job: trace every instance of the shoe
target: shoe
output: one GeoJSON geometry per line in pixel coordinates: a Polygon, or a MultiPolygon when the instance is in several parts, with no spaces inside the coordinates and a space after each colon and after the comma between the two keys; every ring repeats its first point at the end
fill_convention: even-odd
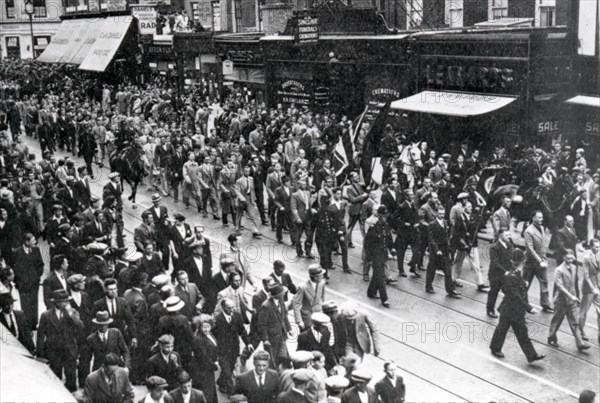
{"type": "Polygon", "coordinates": [[[333,251],[334,255],[340,256],[342,254],[338,251],[340,250],[335,250],[333,251]]]}
{"type": "Polygon", "coordinates": [[[480,285],[482,286],[478,286],[477,290],[480,292],[487,293],[489,287],[484,285],[480,285]]]}
{"type": "Polygon", "coordinates": [[[463,285],[457,282],[454,282],[454,286],[459,288],[463,288],[463,285]]]}
{"type": "Polygon", "coordinates": [[[386,280],[386,283],[390,284],[395,283],[399,282],[398,281],[398,279],[390,279],[386,280]]]}
{"type": "Polygon", "coordinates": [[[311,253],[306,253],[305,257],[308,259],[315,259],[314,255],[311,253]]]}
{"type": "Polygon", "coordinates": [[[382,305],[387,308],[391,307],[390,306],[390,303],[386,301],[381,303],[383,304],[382,305]]]}
{"type": "Polygon", "coordinates": [[[529,364],[530,363],[541,360],[545,358],[545,355],[535,354],[537,355],[533,357],[529,359],[528,360],[529,364]]]}
{"type": "Polygon", "coordinates": [[[220,216],[216,215],[213,215],[214,220],[220,220],[220,216]]]}
{"type": "Polygon", "coordinates": [[[559,347],[559,345],[556,339],[548,339],[547,341],[550,346],[557,348],[559,347]]]}
{"type": "Polygon", "coordinates": [[[411,272],[411,273],[413,277],[418,279],[422,277],[419,273],[415,271],[416,272],[411,272]]]}
{"type": "Polygon", "coordinates": [[[343,271],[345,273],[350,274],[353,272],[348,268],[344,268],[343,271]]]}
{"type": "Polygon", "coordinates": [[[262,233],[253,233],[252,236],[254,238],[260,239],[262,237],[262,233]]]}
{"type": "Polygon", "coordinates": [[[368,275],[367,276],[363,276],[363,281],[368,282],[370,281],[370,279],[368,275]]]}
{"type": "Polygon", "coordinates": [[[498,315],[492,310],[488,310],[487,313],[488,316],[494,318],[498,318],[498,315]]]}
{"type": "Polygon", "coordinates": [[[407,276],[408,275],[404,272],[400,272],[402,273],[399,273],[399,277],[403,277],[406,278],[407,276]]]}
{"type": "Polygon", "coordinates": [[[207,213],[203,213],[202,216],[203,218],[207,218],[208,216],[208,214],[207,213]]]}
{"type": "Polygon", "coordinates": [[[277,241],[279,244],[283,244],[284,243],[283,240],[277,240],[277,241]]]}
{"type": "Polygon", "coordinates": [[[348,248],[355,248],[355,246],[351,243],[349,243],[348,246],[348,248]]]}
{"type": "Polygon", "coordinates": [[[426,292],[430,294],[435,294],[435,293],[434,289],[430,288],[431,289],[426,289],[426,292]]]}
{"type": "Polygon", "coordinates": [[[297,253],[297,257],[299,258],[303,258],[306,256],[302,253],[298,254],[297,253]]]}
{"type": "Polygon", "coordinates": [[[547,313],[553,313],[555,312],[554,308],[553,308],[549,306],[544,306],[542,310],[547,313]]]}
{"type": "Polygon", "coordinates": [[[229,227],[229,224],[225,223],[224,225],[223,223],[223,227],[229,227]]]}
{"type": "Polygon", "coordinates": [[[505,356],[501,351],[497,351],[491,350],[492,355],[494,355],[496,357],[500,358],[504,358],[505,356]]]}
{"type": "Polygon", "coordinates": [[[262,225],[266,225],[264,226],[269,225],[269,222],[267,221],[262,221],[262,225]]]}
{"type": "Polygon", "coordinates": [[[376,296],[370,295],[367,294],[367,297],[373,299],[377,299],[380,297],[376,296]]]}
{"type": "Polygon", "coordinates": [[[448,294],[447,295],[452,298],[459,298],[462,294],[459,292],[454,291],[448,294]]]}
{"type": "Polygon", "coordinates": [[[590,345],[589,344],[585,344],[578,347],[579,352],[582,352],[590,348],[590,345]]]}
{"type": "Polygon", "coordinates": [[[589,339],[587,335],[582,333],[581,336],[582,340],[587,341],[589,341],[589,339]]]}

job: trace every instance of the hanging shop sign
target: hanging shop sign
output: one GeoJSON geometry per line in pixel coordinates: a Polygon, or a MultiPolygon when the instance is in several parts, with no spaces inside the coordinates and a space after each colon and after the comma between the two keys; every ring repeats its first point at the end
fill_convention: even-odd
{"type": "Polygon", "coordinates": [[[584,130],[585,134],[589,135],[600,136],[600,121],[586,121],[585,123],[584,130]]]}
{"type": "Polygon", "coordinates": [[[287,104],[306,105],[306,106],[310,105],[311,100],[312,96],[309,89],[302,83],[296,80],[289,80],[282,82],[277,92],[278,98],[280,103],[287,104]]]}
{"type": "Polygon", "coordinates": [[[306,16],[302,18],[298,18],[296,28],[294,34],[294,40],[297,45],[301,45],[317,43],[319,39],[319,25],[318,18],[306,16]]]}
{"type": "Polygon", "coordinates": [[[485,92],[492,92],[515,93],[519,92],[517,76],[517,72],[514,68],[500,67],[493,65],[460,64],[456,63],[426,63],[421,70],[421,78],[428,88],[434,88],[448,90],[455,90],[485,92]]]}
{"type": "Polygon", "coordinates": [[[221,29],[221,6],[219,1],[213,1],[212,4],[212,18],[213,22],[212,27],[214,32],[220,31],[221,29]]]}
{"type": "Polygon", "coordinates": [[[131,5],[132,15],[137,19],[139,28],[140,34],[145,35],[152,35],[156,34],[156,21],[157,17],[156,8],[152,6],[147,6],[131,5]]]}
{"type": "Polygon", "coordinates": [[[234,65],[232,61],[230,60],[225,60],[222,65],[222,74],[225,75],[232,75],[234,70],[234,65]]]}
{"type": "Polygon", "coordinates": [[[107,7],[107,11],[125,11],[127,6],[127,1],[125,0],[106,0],[107,7]]]}

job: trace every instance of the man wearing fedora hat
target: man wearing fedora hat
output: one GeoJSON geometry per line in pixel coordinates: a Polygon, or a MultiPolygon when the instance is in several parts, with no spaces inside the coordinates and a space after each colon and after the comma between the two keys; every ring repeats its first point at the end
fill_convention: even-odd
{"type": "Polygon", "coordinates": [[[13,309],[13,305],[16,300],[10,293],[0,293],[0,323],[6,327],[17,339],[22,344],[33,354],[35,351],[35,346],[33,342],[33,338],[30,325],[27,322],[26,317],[23,311],[13,309]]]}
{"type": "Polygon", "coordinates": [[[170,254],[170,235],[171,221],[170,223],[167,207],[161,204],[161,197],[159,193],[153,194],[151,199],[153,205],[146,211],[151,213],[155,234],[155,237],[157,248],[161,253],[162,257],[163,266],[168,269],[169,268],[170,254]]]}
{"type": "Polygon", "coordinates": [[[83,396],[83,402],[88,403],[133,403],[135,396],[133,388],[129,380],[127,370],[119,366],[121,360],[116,354],[108,353],[102,361],[102,367],[92,373],[86,378],[83,396]]]}
{"type": "Polygon", "coordinates": [[[322,312],[322,303],[325,299],[325,292],[324,269],[318,264],[311,264],[308,269],[309,271],[309,280],[298,287],[292,303],[295,320],[301,330],[310,328],[311,324],[311,316],[313,312],[322,312]]]}
{"type": "Polygon", "coordinates": [[[67,270],[69,266],[69,262],[64,255],[54,255],[50,262],[50,272],[43,281],[43,297],[46,308],[48,309],[53,306],[52,297],[53,292],[59,289],[67,291],[68,289],[68,285],[66,280],[67,276],[67,270]]]}
{"type": "Polygon", "coordinates": [[[65,289],[54,290],[51,299],[54,307],[46,311],[41,315],[37,337],[37,353],[38,357],[47,359],[53,372],[61,379],[64,371],[66,382],[65,386],[70,391],[74,391],[77,389],[76,382],[76,368],[79,351],[78,341],[84,328],[84,324],[79,318],[76,312],[68,305],[71,298],[65,289]]]}
{"type": "Polygon", "coordinates": [[[174,403],[173,399],[168,393],[166,388],[170,386],[165,379],[161,377],[157,376],[151,376],[146,380],[146,384],[149,392],[146,396],[138,401],[138,403],[174,403]]]}
{"type": "Polygon", "coordinates": [[[39,248],[36,244],[36,239],[34,235],[30,233],[26,233],[23,237],[23,245],[16,250],[13,250],[14,264],[15,282],[19,291],[21,302],[21,306],[27,318],[27,322],[31,329],[35,328],[38,322],[38,297],[40,280],[44,270],[44,262],[39,248]]]}
{"type": "Polygon", "coordinates": [[[113,320],[106,311],[98,311],[92,321],[95,326],[96,330],[86,338],[86,342],[82,346],[80,357],[78,370],[79,384],[83,385],[86,377],[90,373],[90,366],[93,357],[93,364],[91,371],[95,371],[100,368],[103,358],[109,353],[113,353],[121,359],[120,365],[131,369],[130,351],[120,330],[116,328],[108,328],[113,320]]]}
{"type": "Polygon", "coordinates": [[[258,329],[260,338],[264,345],[266,350],[270,352],[274,362],[281,357],[288,357],[288,351],[286,343],[287,338],[291,331],[291,327],[287,316],[287,312],[283,298],[286,292],[286,288],[280,284],[274,284],[269,290],[270,297],[262,304],[258,320],[258,329]]]}

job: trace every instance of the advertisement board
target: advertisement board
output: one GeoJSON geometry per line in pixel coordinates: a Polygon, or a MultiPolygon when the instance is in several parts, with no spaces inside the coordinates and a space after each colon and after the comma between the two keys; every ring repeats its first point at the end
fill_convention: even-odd
{"type": "Polygon", "coordinates": [[[132,14],[137,20],[140,34],[145,35],[152,35],[156,34],[156,22],[157,16],[156,7],[148,5],[131,5],[132,14]]]}

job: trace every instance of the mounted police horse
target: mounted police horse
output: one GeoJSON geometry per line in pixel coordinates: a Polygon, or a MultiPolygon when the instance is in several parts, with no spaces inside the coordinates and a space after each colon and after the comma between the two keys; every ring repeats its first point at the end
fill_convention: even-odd
{"type": "Polygon", "coordinates": [[[123,189],[123,181],[126,181],[132,189],[132,193],[128,198],[133,204],[133,208],[136,208],[135,201],[138,186],[149,173],[149,163],[143,149],[137,143],[135,145],[113,151],[110,156],[109,159],[111,170],[119,173],[121,180],[121,186],[123,189]]]}

